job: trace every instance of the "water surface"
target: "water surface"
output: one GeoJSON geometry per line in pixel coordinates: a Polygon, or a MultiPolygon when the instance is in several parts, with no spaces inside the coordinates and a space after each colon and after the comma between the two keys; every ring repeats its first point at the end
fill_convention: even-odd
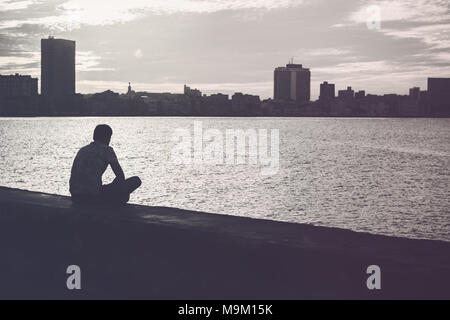
{"type": "MultiPolygon", "coordinates": [[[[261,165],[201,165],[189,166],[176,164],[170,159],[174,143],[171,139],[175,128],[193,128],[195,118],[0,118],[0,185],[38,191],[68,195],[68,184],[72,162],[77,150],[91,141],[93,128],[101,122],[111,125],[114,132],[111,144],[114,148],[127,176],[139,174],[144,184],[132,197],[131,202],[154,206],[167,206],[218,213],[345,228],[359,231],[415,238],[437,239],[450,241],[450,119],[353,119],[337,118],[200,118],[204,127],[223,130],[230,128],[280,129],[280,168],[277,174],[270,176],[261,175],[261,165]]],[[[104,182],[112,181],[113,173],[108,168],[104,182]]]]}

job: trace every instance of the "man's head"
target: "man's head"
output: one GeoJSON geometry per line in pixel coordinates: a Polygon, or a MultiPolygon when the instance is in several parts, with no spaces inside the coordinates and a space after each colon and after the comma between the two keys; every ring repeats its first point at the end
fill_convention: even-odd
{"type": "Polygon", "coordinates": [[[102,125],[97,125],[94,131],[93,137],[94,141],[101,142],[107,145],[109,145],[111,138],[112,134],[112,130],[111,127],[105,124],[100,124],[102,125]]]}

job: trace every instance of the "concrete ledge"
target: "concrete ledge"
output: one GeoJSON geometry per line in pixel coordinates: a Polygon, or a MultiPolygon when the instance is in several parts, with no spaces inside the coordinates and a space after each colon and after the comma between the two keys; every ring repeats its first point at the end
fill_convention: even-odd
{"type": "Polygon", "coordinates": [[[357,298],[368,299],[391,298],[450,298],[450,242],[406,239],[359,233],[347,230],[189,211],[174,208],[127,205],[119,209],[76,207],[68,197],[0,187],[0,298],[24,298],[101,299],[105,298],[174,299],[262,299],[357,298]],[[82,291],[71,291],[66,289],[66,267],[73,264],[80,265],[82,272],[82,291]],[[373,264],[381,266],[383,289],[373,291],[366,288],[366,268],[373,264]]]}

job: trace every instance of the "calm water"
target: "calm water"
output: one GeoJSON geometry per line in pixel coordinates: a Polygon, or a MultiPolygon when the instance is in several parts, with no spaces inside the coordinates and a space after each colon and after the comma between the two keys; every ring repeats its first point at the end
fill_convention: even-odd
{"type": "MultiPolygon", "coordinates": [[[[111,144],[114,148],[127,176],[139,174],[144,184],[132,197],[132,202],[148,205],[177,207],[210,212],[346,228],[360,231],[415,238],[450,240],[450,119],[395,119],[289,118],[202,118],[203,127],[224,130],[228,128],[280,129],[280,168],[277,174],[270,176],[261,176],[259,165],[203,165],[189,166],[175,164],[171,159],[171,151],[175,143],[171,139],[175,128],[193,129],[194,118],[37,118],[33,119],[0,119],[0,185],[38,191],[68,195],[68,182],[73,158],[79,148],[91,141],[92,132],[96,124],[106,123],[112,126],[114,132],[111,144]]],[[[113,173],[108,169],[105,182],[112,181],[113,173]]]]}

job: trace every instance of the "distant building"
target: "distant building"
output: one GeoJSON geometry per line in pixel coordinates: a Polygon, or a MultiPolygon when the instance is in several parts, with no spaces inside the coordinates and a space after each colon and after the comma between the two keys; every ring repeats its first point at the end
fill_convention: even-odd
{"type": "Polygon", "coordinates": [[[365,91],[363,90],[361,90],[355,93],[355,99],[359,100],[360,99],[364,98],[365,96],[365,91]]]}
{"type": "Polygon", "coordinates": [[[16,73],[15,75],[5,75],[7,76],[0,75],[0,116],[32,116],[36,115],[38,108],[38,79],[27,75],[20,75],[16,73]]]}
{"type": "Polygon", "coordinates": [[[7,76],[0,75],[0,97],[27,97],[36,96],[38,93],[38,78],[33,78],[29,75],[20,75],[17,73],[14,75],[5,75],[7,76]]]}
{"type": "Polygon", "coordinates": [[[319,100],[332,99],[336,98],[335,97],[335,84],[332,84],[325,81],[321,84],[320,85],[320,93],[319,100]]]}
{"type": "Polygon", "coordinates": [[[450,115],[450,78],[428,78],[428,101],[432,115],[443,115],[447,116],[450,115]]]}
{"type": "Polygon", "coordinates": [[[204,108],[203,112],[208,115],[217,116],[226,116],[231,114],[231,102],[229,99],[229,95],[219,93],[213,94],[209,96],[204,96],[203,98],[204,108]]]}
{"type": "Polygon", "coordinates": [[[341,99],[345,99],[345,100],[349,99],[353,99],[354,97],[354,91],[351,87],[347,87],[347,89],[345,90],[339,90],[338,93],[338,98],[341,99]]]}
{"type": "Polygon", "coordinates": [[[135,95],[135,91],[133,91],[131,86],[131,82],[129,82],[129,83],[126,95],[129,96],[133,96],[135,95]]]}
{"type": "Polygon", "coordinates": [[[242,115],[246,116],[249,115],[253,115],[259,112],[259,108],[261,103],[260,97],[255,95],[243,94],[239,92],[233,94],[231,101],[232,111],[233,115],[242,115]]]}
{"type": "Polygon", "coordinates": [[[188,86],[184,85],[184,95],[194,97],[201,97],[202,95],[201,91],[196,89],[192,89],[188,86]]]}
{"type": "Polygon", "coordinates": [[[291,63],[286,65],[286,67],[277,67],[274,72],[274,99],[289,101],[289,100],[303,102],[310,100],[310,82],[311,74],[309,69],[303,68],[301,64],[295,64],[291,63]]]}
{"type": "Polygon", "coordinates": [[[52,97],[71,95],[75,94],[75,41],[60,39],[50,37],[47,39],[41,39],[41,93],[43,96],[52,97]]]}
{"type": "Polygon", "coordinates": [[[424,116],[429,116],[430,114],[430,107],[428,101],[428,91],[426,90],[421,90],[419,93],[419,106],[421,114],[419,115],[424,116]]]}
{"type": "Polygon", "coordinates": [[[209,96],[208,97],[211,102],[219,104],[225,103],[229,102],[229,95],[220,93],[216,93],[218,94],[212,94],[209,96]]]}
{"type": "Polygon", "coordinates": [[[420,87],[414,87],[409,89],[409,97],[414,100],[418,100],[420,96],[420,87]]]}

